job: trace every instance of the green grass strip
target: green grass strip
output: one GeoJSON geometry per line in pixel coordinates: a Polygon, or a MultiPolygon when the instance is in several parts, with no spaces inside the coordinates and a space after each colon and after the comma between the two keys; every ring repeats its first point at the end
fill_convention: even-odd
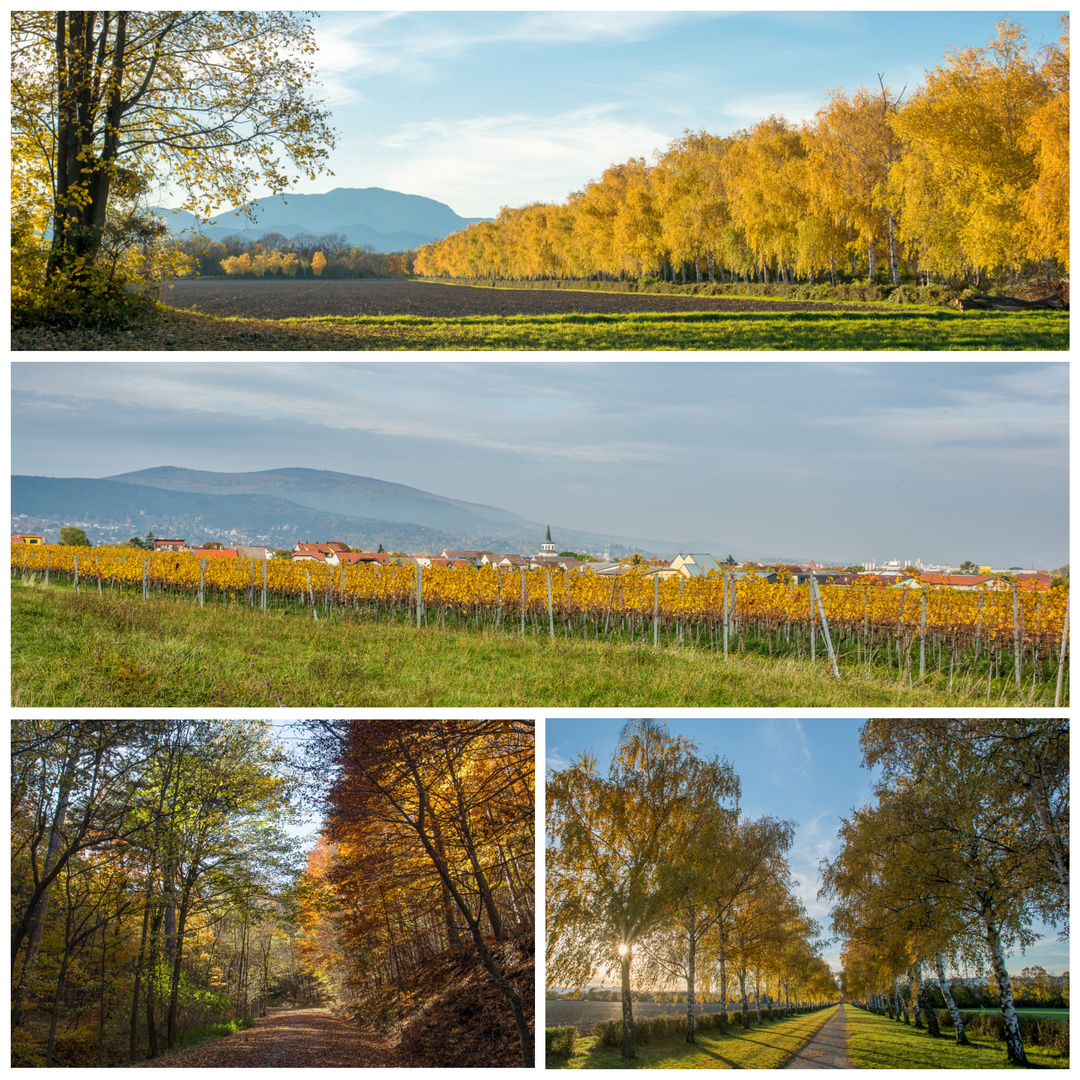
{"type": "Polygon", "coordinates": [[[597,1036],[578,1038],[574,1052],[570,1057],[554,1056],[547,1061],[547,1068],[596,1069],[737,1069],[749,1068],[772,1069],[783,1067],[836,1013],[836,1006],[820,1012],[768,1021],[746,1030],[729,1026],[726,1036],[714,1031],[696,1032],[694,1045],[678,1040],[638,1048],[635,1059],[626,1061],[618,1048],[603,1048],[597,1036]]]}
{"type": "MultiPolygon", "coordinates": [[[[847,1051],[853,1067],[864,1069],[997,1069],[1009,1067],[1005,1043],[970,1037],[971,1046],[957,1046],[951,1029],[944,1029],[940,1038],[932,1039],[926,1031],[850,1006],[846,1007],[848,1038],[847,1051]]],[[[1070,1059],[1053,1050],[1036,1046],[1026,1046],[1025,1051],[1032,1065],[1045,1068],[1068,1068],[1070,1059]]]]}
{"type": "MultiPolygon", "coordinates": [[[[11,585],[12,703],[15,707],[401,707],[612,707],[659,706],[808,707],[893,707],[986,705],[980,684],[963,693],[936,686],[907,686],[882,675],[833,678],[824,656],[813,667],[805,660],[733,655],[728,659],[704,649],[621,643],[473,629],[416,628],[403,620],[327,617],[314,621],[309,613],[279,609],[264,614],[238,603],[212,603],[201,609],[191,600],[134,596],[39,583],[11,585]]],[[[1013,702],[1007,694],[993,697],[995,707],[1013,702]]]]}
{"type": "Polygon", "coordinates": [[[473,349],[496,350],[714,350],[839,350],[862,351],[895,350],[1067,350],[1069,346],[1069,315],[1055,312],[1030,312],[1023,315],[921,310],[914,312],[838,312],[634,314],[630,315],[582,314],[539,316],[480,316],[439,319],[415,316],[373,316],[282,319],[280,324],[292,331],[284,348],[421,350],[473,349]]]}

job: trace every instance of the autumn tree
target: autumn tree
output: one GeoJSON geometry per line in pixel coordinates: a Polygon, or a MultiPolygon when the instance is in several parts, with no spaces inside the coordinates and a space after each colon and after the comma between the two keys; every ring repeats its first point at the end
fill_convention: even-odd
{"type": "Polygon", "coordinates": [[[737,795],[737,784],[728,765],[717,758],[701,761],[691,740],[669,735],[663,726],[648,719],[626,724],[606,777],[598,773],[596,759],[587,753],[549,777],[547,787],[548,870],[547,981],[582,985],[595,970],[620,970],[623,1018],[622,1056],[635,1055],[630,976],[635,947],[660,926],[673,907],[671,889],[682,893],[688,909],[696,906],[696,888],[686,889],[692,865],[671,874],[667,868],[690,855],[682,849],[689,836],[680,830],[680,820],[687,828],[695,813],[712,814],[718,801],[737,795]]]}
{"type": "Polygon", "coordinates": [[[909,721],[875,720],[866,723],[862,736],[865,761],[885,769],[877,794],[893,803],[905,827],[893,833],[910,874],[934,890],[970,934],[978,930],[997,983],[1010,1062],[1026,1063],[1004,953],[1005,942],[1032,943],[1034,915],[1052,921],[1065,915],[1066,903],[1046,851],[1044,828],[1022,789],[987,751],[1000,735],[1018,734],[1018,729],[996,729],[994,721],[966,720],[909,721]],[[905,835],[923,838],[920,846],[905,840],[905,835]]]}
{"type": "Polygon", "coordinates": [[[966,265],[977,271],[1017,266],[1026,252],[1016,236],[1016,223],[1022,219],[1021,198],[1037,177],[1034,152],[1025,137],[1030,119],[1051,98],[1048,84],[1027,53],[1025,30],[1008,18],[997,25],[997,37],[987,47],[950,50],[943,65],[935,68],[892,119],[892,128],[904,142],[904,155],[892,178],[894,197],[902,203],[903,233],[934,264],[946,269],[966,265]]]}
{"type": "Polygon", "coordinates": [[[1054,260],[1069,272],[1069,56],[1068,16],[1062,16],[1063,34],[1058,43],[1047,50],[1041,73],[1050,89],[1050,99],[1031,113],[1026,129],[1019,142],[1021,150],[1034,156],[1037,178],[1021,198],[1021,206],[1027,231],[1027,252],[1031,258],[1054,260]]]}
{"type": "Polygon", "coordinates": [[[50,277],[60,272],[79,283],[99,252],[116,184],[125,177],[158,178],[164,175],[174,190],[185,192],[183,208],[205,215],[223,203],[243,204],[255,184],[279,193],[305,174],[313,180],[334,144],[325,109],[306,94],[316,44],[307,17],[294,12],[54,12],[15,12],[12,28],[12,102],[15,187],[28,193],[26,203],[46,202],[53,234],[47,269],[50,277]]]}
{"type": "Polygon", "coordinates": [[[322,872],[346,908],[343,940],[359,953],[351,978],[396,984],[400,1001],[411,997],[410,981],[425,959],[449,949],[471,951],[496,986],[514,1020],[521,1063],[532,1065],[532,1032],[521,995],[508,976],[509,956],[523,948],[532,953],[533,741],[531,721],[407,721],[354,720],[350,721],[304,721],[313,735],[314,768],[330,782],[323,792],[328,814],[327,838],[338,846],[322,872]]]}

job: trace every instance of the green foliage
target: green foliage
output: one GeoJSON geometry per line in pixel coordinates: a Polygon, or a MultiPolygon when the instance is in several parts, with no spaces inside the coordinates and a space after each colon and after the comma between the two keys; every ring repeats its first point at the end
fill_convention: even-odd
{"type": "Polygon", "coordinates": [[[67,546],[88,547],[92,546],[89,541],[84,530],[82,528],[71,526],[66,526],[61,528],[59,536],[59,544],[67,546]]]}
{"type": "Polygon", "coordinates": [[[546,1028],[545,1035],[545,1051],[547,1056],[558,1055],[570,1056],[573,1052],[578,1033],[576,1028],[571,1025],[546,1028]]]}
{"type": "Polygon", "coordinates": [[[81,263],[72,270],[55,274],[41,287],[16,286],[13,279],[12,304],[12,327],[29,327],[44,326],[60,329],[90,328],[96,330],[117,330],[139,325],[156,317],[158,309],[157,288],[106,266],[81,263]]]}
{"type": "Polygon", "coordinates": [[[234,1019],[201,1025],[185,1035],[177,1042],[175,1049],[201,1044],[215,1039],[228,1036],[253,1027],[255,1021],[251,1018],[232,1018],[234,1019]]]}

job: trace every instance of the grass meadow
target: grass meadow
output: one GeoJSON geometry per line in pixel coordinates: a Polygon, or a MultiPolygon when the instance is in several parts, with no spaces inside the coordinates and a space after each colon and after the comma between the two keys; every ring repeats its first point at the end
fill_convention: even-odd
{"type": "Polygon", "coordinates": [[[437,318],[404,315],[382,316],[288,318],[272,321],[199,317],[227,325],[232,333],[274,331],[273,348],[288,350],[542,350],[546,351],[655,350],[802,350],[806,351],[953,350],[1067,350],[1069,346],[1069,316],[1054,312],[1033,312],[1018,316],[995,313],[962,313],[929,308],[919,311],[832,312],[780,311],[775,313],[585,314],[518,316],[472,316],[437,318]]]}
{"type": "MultiPolygon", "coordinates": [[[[942,1029],[941,1037],[932,1040],[928,1032],[849,1006],[846,1011],[848,1036],[847,1051],[853,1067],[860,1069],[998,1069],[1010,1067],[1008,1063],[1005,1043],[978,1037],[969,1033],[970,1046],[956,1045],[951,1029],[942,1029]]],[[[1038,1068],[1069,1068],[1069,1057],[1049,1048],[1025,1044],[1025,1051],[1030,1063],[1038,1068]]]]}
{"type": "MultiPolygon", "coordinates": [[[[733,655],[728,659],[705,649],[549,637],[541,634],[429,626],[419,631],[408,621],[333,617],[316,620],[302,609],[277,609],[264,613],[237,603],[212,603],[201,609],[190,600],[167,597],[143,598],[44,583],[32,574],[25,583],[11,583],[11,694],[14,707],[383,707],[705,707],[933,707],[986,704],[984,683],[952,691],[941,685],[909,685],[885,674],[832,676],[824,655],[812,666],[805,660],[733,655]]],[[[1012,703],[1008,693],[992,704],[1012,703]]]]}

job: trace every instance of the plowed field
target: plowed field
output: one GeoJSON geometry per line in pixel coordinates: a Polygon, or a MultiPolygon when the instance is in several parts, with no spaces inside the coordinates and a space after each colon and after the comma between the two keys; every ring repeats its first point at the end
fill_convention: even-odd
{"type": "Polygon", "coordinates": [[[318,280],[196,279],[176,281],[173,287],[164,289],[162,299],[173,308],[198,310],[206,314],[271,319],[299,317],[405,315],[427,318],[456,318],[472,316],[522,316],[584,314],[617,315],[651,313],[720,312],[726,313],[761,312],[776,314],[797,311],[870,311],[869,305],[819,302],[782,302],[751,298],[686,297],[565,290],[519,290],[379,279],[318,280]]]}

